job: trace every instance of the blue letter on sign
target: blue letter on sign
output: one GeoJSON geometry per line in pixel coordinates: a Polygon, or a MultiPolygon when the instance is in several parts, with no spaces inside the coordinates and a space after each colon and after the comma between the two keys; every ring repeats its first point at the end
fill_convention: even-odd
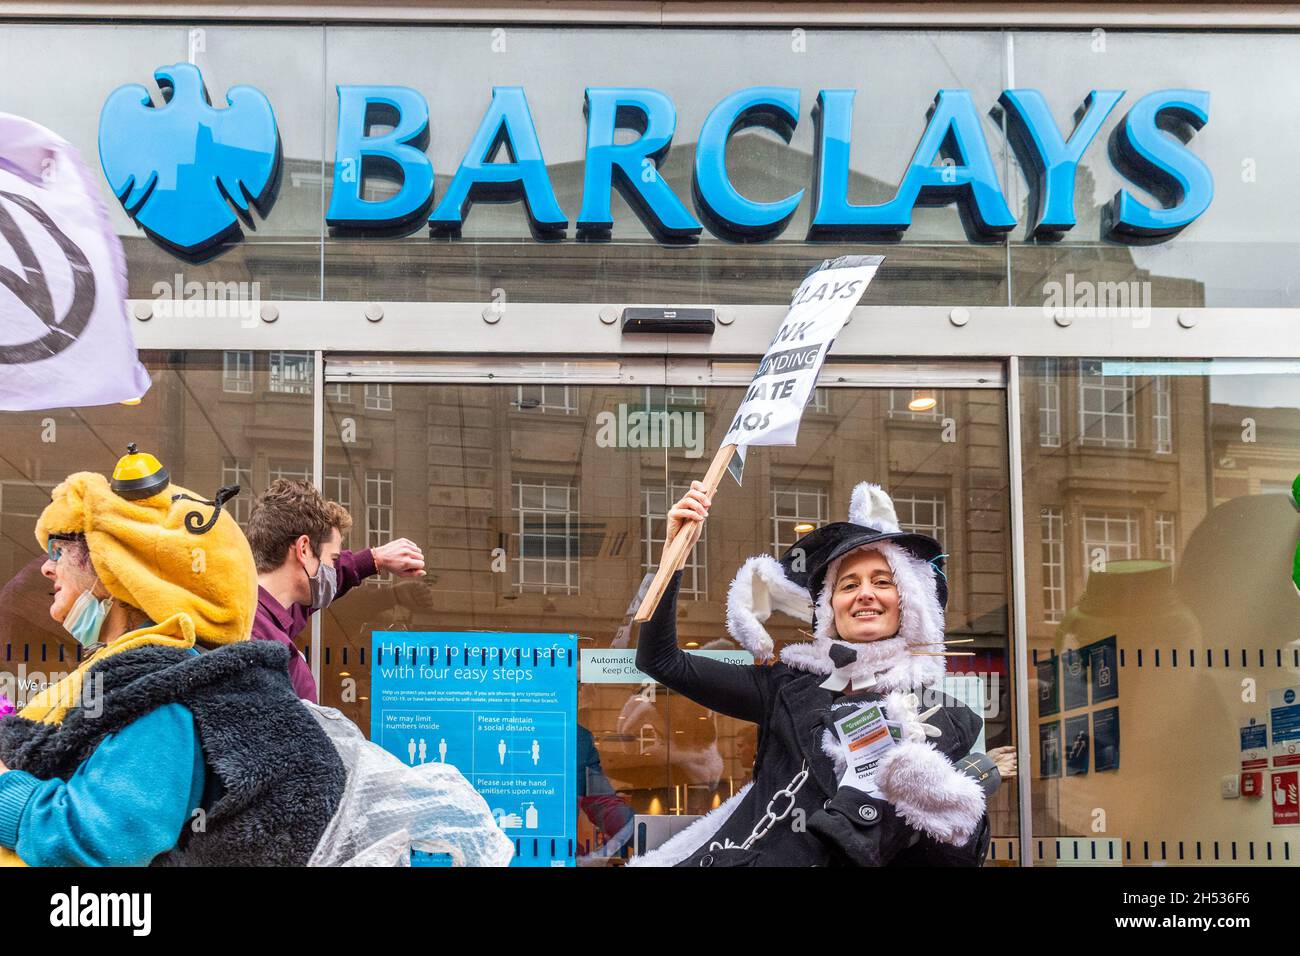
{"type": "Polygon", "coordinates": [[[375,229],[398,228],[422,216],[433,195],[434,170],[423,149],[427,142],[428,108],[424,98],[414,89],[392,86],[338,86],[339,116],[332,196],[326,219],[330,226],[375,229]],[[362,199],[362,183],[368,175],[399,173],[402,184],[397,194],[378,202],[362,199]],[[389,133],[372,137],[366,134],[372,121],[394,127],[389,133]]]}
{"type": "Polygon", "coordinates": [[[1029,235],[1038,237],[1066,232],[1076,225],[1074,210],[1075,177],[1078,163],[1107,117],[1125,93],[1121,90],[1092,90],[1085,99],[1084,110],[1067,142],[1063,140],[1044,98],[1037,89],[1005,90],[998,100],[1007,111],[1010,140],[1020,162],[1028,175],[1031,171],[1038,179],[1031,179],[1030,197],[1035,219],[1029,235]]]}
{"type": "Polygon", "coordinates": [[[738,92],[724,99],[711,111],[702,128],[697,146],[694,190],[697,207],[712,232],[721,238],[736,241],[753,241],[774,238],[784,229],[803,196],[803,190],[777,202],[756,202],[743,197],[731,183],[726,170],[726,150],[729,139],[736,132],[754,126],[762,126],[772,130],[788,143],[798,120],[800,94],[797,88],[753,87],[738,92]]]}
{"type": "Polygon", "coordinates": [[[847,200],[851,114],[854,90],[824,90],[819,93],[817,117],[820,160],[815,171],[815,211],[808,238],[865,238],[883,234],[899,235],[911,225],[911,213],[915,204],[944,205],[956,199],[962,214],[977,235],[990,236],[1010,230],[1016,223],[1003,197],[981,124],[968,90],[941,90],[936,96],[925,131],[893,200],[877,206],[851,206],[847,200]],[[933,161],[941,152],[954,164],[935,166],[933,161]]]}
{"type": "Polygon", "coordinates": [[[565,231],[568,222],[556,199],[548,174],[536,130],[523,89],[519,87],[494,87],[492,102],[445,195],[429,219],[434,230],[456,232],[462,227],[468,207],[476,200],[503,201],[524,200],[531,226],[536,233],[547,234],[565,231]],[[493,156],[504,145],[512,162],[493,163],[493,156]]]}
{"type": "Polygon", "coordinates": [[[682,240],[697,237],[702,228],[659,174],[658,164],[667,154],[675,131],[676,113],[669,98],[658,90],[633,88],[587,88],[584,107],[588,125],[588,132],[582,209],[577,224],[579,232],[604,237],[612,230],[611,188],[616,187],[646,225],[661,240],[682,240]],[[615,145],[615,133],[617,128],[631,128],[642,134],[635,142],[615,145]]]}
{"type": "Polygon", "coordinates": [[[1122,236],[1154,238],[1171,236],[1190,224],[1207,209],[1213,198],[1213,180],[1210,171],[1200,159],[1160,129],[1158,123],[1162,114],[1180,121],[1191,130],[1185,130],[1184,142],[1208,121],[1209,93],[1197,90],[1165,90],[1148,94],[1136,103],[1117,127],[1112,137],[1111,148],[1116,168],[1132,181],[1142,183],[1165,207],[1153,210],[1136,199],[1126,190],[1121,190],[1110,204],[1111,232],[1122,236]]]}

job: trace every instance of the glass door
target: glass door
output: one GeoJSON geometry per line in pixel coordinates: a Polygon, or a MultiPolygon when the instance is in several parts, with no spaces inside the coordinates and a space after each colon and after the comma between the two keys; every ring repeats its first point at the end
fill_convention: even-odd
{"type": "Polygon", "coordinates": [[[1300,473],[1300,367],[1295,362],[1258,360],[1134,361],[1072,358],[1021,361],[1021,403],[1029,657],[1029,712],[1035,865],[1122,865],[1294,864],[1300,851],[1292,828],[1300,819],[1295,784],[1299,762],[1300,634],[1295,563],[1300,524],[1293,485],[1300,473]]]}
{"type": "MultiPolygon", "coordinates": [[[[638,587],[659,561],[667,507],[708,468],[754,365],[648,360],[526,367],[513,358],[509,367],[327,362],[324,477],[326,493],[351,508],[354,549],[406,536],[424,547],[430,573],[420,580],[376,578],[324,614],[321,696],[368,730],[370,723],[371,634],[377,630],[577,633],[580,651],[632,661],[636,636],[629,623],[638,587]]],[[[950,664],[983,698],[986,749],[1011,744],[1010,541],[1006,399],[1000,364],[974,366],[828,365],[805,413],[797,446],[751,449],[742,487],[725,477],[703,537],[686,565],[679,601],[679,637],[684,647],[749,658],[724,630],[727,585],[744,559],[759,553],[778,554],[805,531],[845,517],[854,484],[871,479],[892,494],[902,527],[934,535],[949,553],[948,634],[973,640],[950,664]]],[[[584,667],[579,677],[579,862],[601,862],[628,854],[632,814],[697,815],[718,806],[748,781],[756,744],[756,726],[721,716],[630,674],[611,681],[608,668],[584,667]]],[[[1013,860],[1018,824],[1015,781],[1008,781],[992,802],[993,862],[1013,860]]],[[[807,639],[793,619],[771,621],[779,645],[807,639]]]]}

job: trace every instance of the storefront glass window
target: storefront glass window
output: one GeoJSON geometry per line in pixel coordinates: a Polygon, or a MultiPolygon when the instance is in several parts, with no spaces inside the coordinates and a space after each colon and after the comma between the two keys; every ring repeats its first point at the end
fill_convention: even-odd
{"type": "Polygon", "coordinates": [[[1026,551],[1043,559],[1027,562],[1031,749],[1035,863],[1100,862],[1140,865],[1284,861],[1297,852],[1287,830],[1275,829],[1269,799],[1223,799],[1220,784],[1242,772],[1240,726],[1269,723],[1269,694],[1300,684],[1300,642],[1291,572],[1300,524],[1289,486],[1300,470],[1300,386],[1292,363],[1232,361],[1138,362],[1059,359],[1022,361],[1026,551]],[[1057,448],[1042,444],[1040,394],[1047,382],[1059,382],[1068,427],[1057,448]]]}
{"type": "MultiPolygon", "coordinates": [[[[1278,66],[1300,62],[1300,36],[1283,33],[1092,31],[1012,32],[1016,86],[1041,90],[1062,132],[1073,129],[1073,116],[1091,90],[1126,90],[1079,163],[1075,184],[1077,225],[1058,240],[1030,240],[1027,196],[1015,208],[1019,224],[1010,236],[1014,305],[1042,305],[1048,302],[1102,309],[1099,314],[1149,322],[1151,307],[1275,307],[1300,305],[1300,292],[1292,266],[1298,256],[1293,197],[1267,185],[1261,170],[1289,166],[1300,145],[1300,132],[1292,124],[1279,124],[1269,91],[1290,82],[1278,66]],[[1108,148],[1117,125],[1140,98],[1158,90],[1200,89],[1210,94],[1209,120],[1200,131],[1172,130],[1212,172],[1214,197],[1207,210],[1173,240],[1136,246],[1113,242],[1106,236],[1108,207],[1121,189],[1152,207],[1160,202],[1116,172],[1108,148]]],[[[1017,188],[1025,188],[1023,176],[1016,176],[1017,188]]]]}
{"type": "MultiPolygon", "coordinates": [[[[1277,121],[1266,90],[1286,81],[1300,38],[1286,33],[844,30],[551,28],[511,26],[507,35],[472,26],[133,25],[12,23],[0,34],[0,60],[24,81],[0,88],[0,110],[34,118],[68,139],[86,158],[127,248],[132,296],[185,302],[196,298],[251,303],[286,299],[532,302],[571,301],[579,284],[585,301],[784,303],[814,257],[879,251],[889,256],[892,281],[874,286],[871,301],[880,304],[1044,305],[1094,309],[1146,322],[1155,307],[1268,307],[1300,304],[1300,286],[1286,278],[1295,259],[1294,204],[1270,185],[1269,171],[1286,168],[1300,134],[1277,121]],[[218,107],[231,86],[251,85],[265,94],[277,117],[282,159],[275,185],[239,228],[242,236],[181,259],[145,233],[121,207],[98,164],[99,105],[122,84],[142,84],[162,104],[151,74],[174,63],[197,67],[218,107]],[[445,196],[498,86],[524,86],[552,189],[569,227],[562,242],[537,241],[522,202],[473,202],[455,238],[434,237],[422,215],[399,235],[363,236],[324,221],[335,187],[339,84],[410,86],[428,103],[435,204],[445,196]],[[770,130],[744,129],[732,137],[724,163],[739,194],[768,204],[805,191],[784,229],[770,241],[738,243],[705,225],[697,242],[665,246],[617,191],[610,201],[614,226],[607,241],[575,241],[585,190],[587,130],[582,107],[585,88],[605,86],[653,88],[673,101],[676,124],[671,150],[652,169],[697,220],[695,153],[706,116],[725,96],[747,87],[773,84],[798,89],[801,111],[788,144],[770,130]],[[859,206],[893,199],[939,89],[969,90],[1014,227],[1005,240],[973,235],[953,205],[917,205],[900,243],[809,241],[815,136],[811,108],[822,89],[856,89],[846,200],[859,206]],[[1187,150],[1210,168],[1215,192],[1208,209],[1174,239],[1132,245],[1109,237],[1108,207],[1122,189],[1149,206],[1159,202],[1116,170],[1108,143],[1125,114],[1143,95],[1172,88],[1209,91],[1210,119],[1200,131],[1182,130],[1187,150]],[[1090,90],[1125,90],[1078,163],[1074,227],[1059,236],[1035,237],[1030,178],[1009,143],[996,103],[1010,75],[1019,87],[1040,90],[1060,129],[1066,131],[1090,90]]],[[[381,174],[364,174],[361,195],[370,202],[390,197],[400,185],[381,174]]],[[[388,130],[377,117],[372,135],[388,130]]]]}
{"type": "MultiPolygon", "coordinates": [[[[53,130],[76,147],[100,185],[105,206],[127,250],[129,290],[133,299],[164,300],[177,312],[205,301],[225,303],[224,317],[256,320],[258,302],[278,300],[320,299],[324,98],[323,28],[286,26],[78,24],[7,23],[0,32],[0,57],[10,78],[22,81],[0,84],[0,110],[29,118],[53,130]],[[254,205],[247,221],[239,225],[242,237],[181,258],[150,238],[129,216],[105,179],[99,157],[99,127],[102,105],[117,87],[136,83],[150,91],[155,107],[165,103],[153,76],[155,70],[178,64],[197,67],[214,108],[225,109],[229,87],[249,84],[264,93],[276,116],[282,158],[279,176],[269,187],[263,210],[254,205]]],[[[145,112],[134,135],[145,138],[154,119],[145,112]]],[[[152,153],[139,159],[141,165],[168,163],[168,156],[152,153]]]]}
{"type": "Polygon", "coordinates": [[[50,584],[39,572],[46,557],[34,539],[35,524],[55,485],[72,472],[89,471],[110,474],[130,441],[154,455],[167,467],[175,483],[209,499],[220,486],[239,483],[242,492],[226,506],[241,524],[247,523],[253,500],[282,469],[283,456],[300,456],[304,464],[294,476],[311,479],[308,466],[313,439],[310,395],[293,404],[271,394],[265,353],[144,352],[141,356],[154,383],[139,406],[116,405],[35,412],[5,412],[0,421],[0,580],[6,582],[0,595],[0,671],[15,676],[70,671],[79,658],[77,642],[48,616],[50,584]],[[247,391],[228,390],[231,353],[255,359],[247,391]]]}
{"type": "MultiPolygon", "coordinates": [[[[352,476],[353,547],[403,535],[424,546],[430,574],[424,579],[393,578],[359,590],[324,611],[321,699],[370,729],[371,633],[384,630],[576,633],[581,648],[635,653],[630,619],[638,587],[659,562],[666,509],[703,471],[743,392],[735,388],[603,386],[559,383],[542,385],[392,384],[390,414],[326,402],[326,475],[352,476]],[[690,417],[661,419],[663,430],[638,432],[637,412],[690,417]]],[[[739,651],[724,629],[726,588],[744,558],[788,545],[815,525],[844,518],[854,483],[871,478],[892,489],[903,525],[940,537],[950,555],[948,634],[973,639],[971,656],[952,658],[950,670],[977,675],[985,697],[986,747],[1011,744],[1007,600],[1009,586],[1008,477],[1004,391],[938,389],[944,421],[889,421],[889,388],[826,388],[837,415],[808,415],[797,447],[753,449],[741,488],[727,478],[700,543],[687,566],[679,608],[679,639],[687,649],[739,651]]],[[[602,772],[624,812],[579,815],[579,856],[625,853],[625,840],[601,825],[634,814],[701,814],[728,798],[748,780],[756,743],[755,726],[708,712],[676,694],[629,679],[626,684],[581,682],[578,723],[592,733],[602,772]]],[[[1017,834],[1015,783],[1006,784],[991,806],[1000,861],[1017,834]]],[[[798,621],[775,617],[770,624],[780,644],[805,639],[798,621]]]]}

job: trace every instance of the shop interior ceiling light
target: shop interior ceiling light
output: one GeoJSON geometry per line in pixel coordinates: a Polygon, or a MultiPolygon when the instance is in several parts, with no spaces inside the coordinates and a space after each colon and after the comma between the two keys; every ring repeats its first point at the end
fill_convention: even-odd
{"type": "Polygon", "coordinates": [[[929,389],[913,390],[913,395],[908,405],[909,410],[915,412],[927,412],[933,410],[937,404],[937,398],[934,390],[929,389]]]}

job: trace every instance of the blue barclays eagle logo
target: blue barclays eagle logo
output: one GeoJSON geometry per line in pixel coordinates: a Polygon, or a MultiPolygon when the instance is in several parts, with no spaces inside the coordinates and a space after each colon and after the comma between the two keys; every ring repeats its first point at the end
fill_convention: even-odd
{"type": "Polygon", "coordinates": [[[107,181],[127,211],[150,236],[179,253],[195,256],[229,239],[241,237],[239,219],[252,229],[250,202],[265,216],[278,188],[281,152],[278,130],[272,107],[263,92],[249,85],[234,86],[227,92],[225,109],[213,109],[199,69],[190,63],[157,68],[154,75],[166,101],[163,107],[153,107],[148,89],[138,83],[121,86],[109,96],[100,115],[99,154],[107,181]]]}

